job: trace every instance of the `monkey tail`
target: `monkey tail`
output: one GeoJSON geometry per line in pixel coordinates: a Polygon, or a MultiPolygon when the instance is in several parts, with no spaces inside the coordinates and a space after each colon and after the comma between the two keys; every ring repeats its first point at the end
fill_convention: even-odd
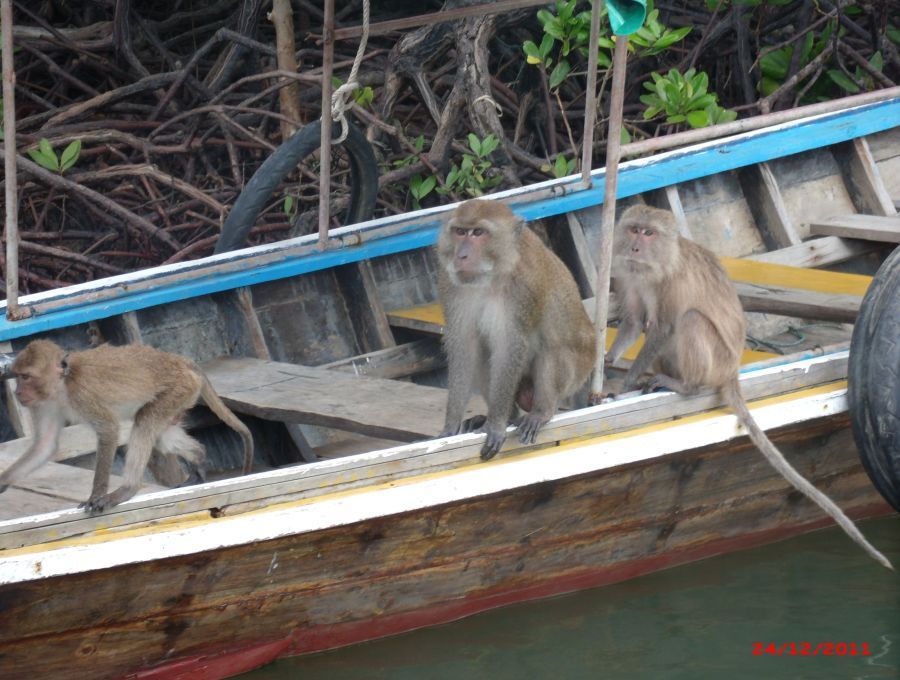
{"type": "Polygon", "coordinates": [[[723,396],[728,404],[736,413],[740,421],[748,431],[749,437],[764,455],[770,464],[796,488],[832,517],[851,539],[873,558],[888,569],[894,570],[891,562],[866,539],[853,522],[830,498],[814,486],[798,472],[790,464],[758,425],[751,414],[741,393],[737,379],[735,379],[722,388],[723,396]]]}
{"type": "Polygon", "coordinates": [[[202,372],[198,371],[201,382],[201,389],[200,396],[202,400],[223,422],[240,435],[243,445],[244,452],[243,475],[251,472],[254,456],[254,446],[252,436],[248,428],[224,403],[216,392],[209,380],[202,372]]]}

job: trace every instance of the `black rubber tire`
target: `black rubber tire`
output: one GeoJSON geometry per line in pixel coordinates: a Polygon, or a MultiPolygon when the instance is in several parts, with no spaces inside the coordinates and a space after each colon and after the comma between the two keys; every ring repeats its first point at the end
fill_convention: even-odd
{"type": "MultiPolygon", "coordinates": [[[[223,253],[243,247],[257,217],[285,176],[320,146],[321,122],[315,121],[297,131],[293,136],[279,146],[259,167],[236,200],[225,222],[214,252],[223,253]]],[[[351,189],[350,206],[344,220],[345,225],[370,219],[374,212],[377,190],[378,170],[373,150],[363,134],[354,125],[349,124],[348,136],[341,145],[348,154],[351,174],[351,189]]],[[[334,124],[334,138],[338,137],[341,129],[340,124],[334,124]]]]}
{"type": "Polygon", "coordinates": [[[848,371],[849,385],[848,397],[853,433],[863,465],[876,488],[892,507],[900,513],[900,248],[897,248],[882,264],[863,300],[852,336],[848,371]]]}

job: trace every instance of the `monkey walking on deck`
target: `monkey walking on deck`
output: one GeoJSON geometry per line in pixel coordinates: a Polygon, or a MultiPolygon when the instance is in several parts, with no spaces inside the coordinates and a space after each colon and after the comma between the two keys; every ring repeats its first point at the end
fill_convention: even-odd
{"type": "Polygon", "coordinates": [[[738,373],[745,336],[745,319],[737,293],[715,256],[703,247],[679,235],[674,217],[670,211],[640,205],[630,207],[622,215],[615,233],[613,274],[622,311],[622,324],[604,363],[611,365],[645,332],[644,345],[626,374],[624,391],[634,389],[643,373],[652,367],[655,372],[645,387],[648,392],[662,387],[687,396],[704,387],[716,387],[747,430],[751,440],[773,466],[794,486],[831,516],[857,544],[884,566],[893,569],[888,559],[872,546],[840,508],[794,469],[754,420],[740,391],[738,373]]]}
{"type": "Polygon", "coordinates": [[[0,475],[0,491],[53,458],[58,448],[60,434],[66,422],[82,422],[92,426],[97,436],[97,458],[91,494],[82,507],[95,514],[135,496],[140,487],[142,477],[153,450],[168,455],[179,455],[198,467],[202,465],[205,452],[203,445],[184,431],[179,422],[182,415],[200,399],[227,425],[241,436],[244,450],[243,473],[251,471],[253,456],[253,441],[249,430],[223,403],[202,371],[188,359],[143,345],[114,346],[108,345],[69,354],[54,343],[46,340],[34,340],[16,356],[11,369],[17,381],[16,397],[33,414],[36,437],[29,449],[0,475]],[[120,420],[134,420],[127,450],[123,485],[108,493],[111,468],[119,437],[120,420]]]}
{"type": "Polygon", "coordinates": [[[477,199],[462,203],[442,226],[437,247],[439,263],[438,287],[445,314],[444,346],[448,357],[448,400],[442,437],[482,428],[488,434],[480,455],[487,461],[499,451],[506,437],[506,425],[516,421],[517,405],[528,413],[517,422],[522,443],[533,443],[539,429],[555,414],[559,400],[575,393],[588,379],[596,358],[596,340],[592,325],[584,309],[576,284],[568,269],[504,203],[477,199]],[[463,421],[464,410],[476,383],[488,403],[488,415],[463,421]]]}

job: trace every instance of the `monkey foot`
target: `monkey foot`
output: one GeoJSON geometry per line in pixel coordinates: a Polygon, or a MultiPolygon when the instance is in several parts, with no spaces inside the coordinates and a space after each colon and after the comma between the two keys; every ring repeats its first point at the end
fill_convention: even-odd
{"type": "Polygon", "coordinates": [[[486,433],[486,440],[481,450],[480,454],[481,460],[489,460],[497,454],[501,448],[505,440],[506,436],[505,428],[496,433],[489,430],[486,433]]]}
{"type": "Polygon", "coordinates": [[[112,507],[121,503],[135,495],[136,491],[125,487],[121,487],[113,492],[95,497],[93,496],[83,503],[79,504],[79,508],[83,508],[88,514],[98,514],[112,507]]]}
{"type": "Polygon", "coordinates": [[[475,415],[463,421],[460,432],[467,433],[477,432],[483,428],[487,419],[486,415],[475,415]]]}
{"type": "Polygon", "coordinates": [[[518,426],[520,441],[525,444],[530,444],[535,442],[537,432],[550,420],[530,413],[522,418],[518,426]]]}

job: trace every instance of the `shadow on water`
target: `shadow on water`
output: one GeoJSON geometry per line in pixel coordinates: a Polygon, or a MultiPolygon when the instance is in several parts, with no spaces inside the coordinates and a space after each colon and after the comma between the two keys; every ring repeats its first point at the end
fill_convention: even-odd
{"type": "MultiPolygon", "coordinates": [[[[688,564],[620,584],[565,596],[502,608],[449,624],[329,652],[282,660],[243,676],[243,680],[283,680],[290,678],[427,680],[555,678],[785,678],[900,678],[900,577],[874,563],[836,527],[760,548],[688,564]],[[754,654],[754,643],[779,645],[794,642],[799,655],[802,643],[848,643],[844,655],[814,656],[754,654]],[[857,655],[849,655],[849,643],[855,643],[857,655]],[[861,654],[866,642],[869,655],[861,654]]],[[[896,564],[900,563],[900,516],[861,522],[865,535],[896,564]]]]}

